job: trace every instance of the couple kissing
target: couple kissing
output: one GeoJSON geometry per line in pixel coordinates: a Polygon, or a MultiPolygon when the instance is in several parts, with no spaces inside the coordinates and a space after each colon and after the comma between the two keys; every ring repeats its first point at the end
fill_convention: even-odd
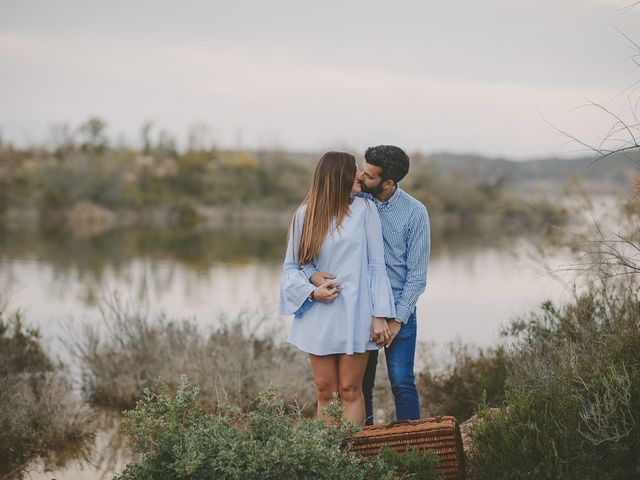
{"type": "Polygon", "coordinates": [[[430,249],[430,225],[426,207],[402,189],[399,183],[409,172],[409,156],[400,148],[389,144],[367,148],[361,170],[351,153],[329,151],[318,161],[307,196],[294,214],[289,233],[280,291],[279,314],[294,315],[287,341],[308,354],[316,390],[318,418],[325,419],[321,411],[333,400],[334,393],[338,393],[347,420],[361,424],[373,425],[373,390],[379,350],[383,347],[398,420],[420,419],[419,399],[414,376],[414,363],[417,333],[416,302],[425,289],[430,249]]]}

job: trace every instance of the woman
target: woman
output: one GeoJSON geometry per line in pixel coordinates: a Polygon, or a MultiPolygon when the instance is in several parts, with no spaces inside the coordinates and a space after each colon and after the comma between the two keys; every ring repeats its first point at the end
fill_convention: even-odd
{"type": "Polygon", "coordinates": [[[289,236],[280,295],[280,314],[296,314],[287,340],[309,355],[318,400],[317,405],[318,418],[327,419],[321,412],[332,400],[334,392],[338,393],[344,408],[344,416],[350,421],[363,424],[365,416],[362,381],[368,358],[368,351],[375,350],[388,339],[389,331],[385,317],[395,317],[395,304],[385,265],[381,226],[377,209],[370,200],[352,195],[352,191],[360,191],[356,179],[357,167],[354,155],[341,152],[328,152],[321,158],[316,167],[311,187],[306,198],[294,215],[289,236]],[[319,271],[335,273],[335,280],[316,288],[309,281],[305,270],[315,269],[319,271]]]}

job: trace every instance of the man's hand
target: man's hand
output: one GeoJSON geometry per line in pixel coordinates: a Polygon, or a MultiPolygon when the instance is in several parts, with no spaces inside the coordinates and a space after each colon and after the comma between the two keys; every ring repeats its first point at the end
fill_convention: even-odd
{"type": "Polygon", "coordinates": [[[338,295],[340,291],[340,287],[337,283],[333,282],[325,282],[316,288],[313,293],[314,302],[315,301],[322,303],[328,303],[334,300],[338,295]]]}
{"type": "Polygon", "coordinates": [[[323,284],[331,280],[336,278],[336,275],[334,274],[322,272],[316,272],[308,279],[314,286],[319,287],[323,284]]]}
{"type": "Polygon", "coordinates": [[[389,328],[390,334],[384,346],[386,349],[390,346],[400,331],[402,324],[394,319],[388,319],[387,322],[389,328]]]}

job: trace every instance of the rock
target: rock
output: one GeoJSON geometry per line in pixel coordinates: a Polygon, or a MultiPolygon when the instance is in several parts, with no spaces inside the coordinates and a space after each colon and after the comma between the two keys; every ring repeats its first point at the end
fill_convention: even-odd
{"type": "Polygon", "coordinates": [[[67,212],[67,219],[74,233],[77,237],[84,238],[93,236],[102,233],[115,225],[116,221],[116,215],[113,211],[94,203],[87,201],[79,201],[67,212]]]}

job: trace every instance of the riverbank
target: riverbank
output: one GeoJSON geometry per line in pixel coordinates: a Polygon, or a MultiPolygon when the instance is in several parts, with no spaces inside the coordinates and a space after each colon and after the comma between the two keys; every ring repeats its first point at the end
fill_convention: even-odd
{"type": "Polygon", "coordinates": [[[160,207],[135,210],[131,209],[114,210],[88,201],[80,201],[65,209],[44,213],[36,208],[8,208],[1,221],[3,229],[15,231],[42,228],[67,228],[80,238],[84,238],[102,234],[114,229],[133,228],[147,228],[164,229],[194,226],[204,229],[215,229],[242,228],[253,230],[287,228],[294,209],[272,210],[249,206],[227,207],[212,207],[200,206],[194,209],[192,219],[187,222],[183,216],[170,208],[160,207]]]}
{"type": "MultiPolygon", "coordinates": [[[[242,151],[199,150],[182,153],[162,150],[143,152],[125,148],[69,149],[62,152],[34,149],[17,150],[0,147],[0,228],[18,228],[35,225],[50,227],[70,226],[81,235],[88,235],[114,228],[139,225],[161,228],[197,225],[212,228],[235,226],[258,228],[288,225],[293,211],[305,197],[313,172],[313,163],[300,162],[284,152],[262,152],[258,154],[242,151]]],[[[470,232],[494,229],[510,232],[540,231],[566,223],[568,216],[551,191],[549,197],[518,194],[519,189],[510,189],[509,181],[502,177],[458,174],[443,176],[418,154],[410,175],[401,183],[403,188],[427,206],[434,227],[443,232],[462,231],[470,232]]]]}
{"type": "MultiPolygon", "coordinates": [[[[8,208],[0,219],[0,228],[6,231],[17,231],[58,228],[70,230],[77,238],[88,238],[118,229],[135,228],[160,229],[181,228],[197,228],[202,230],[244,229],[248,231],[287,229],[296,206],[291,206],[276,210],[247,205],[214,207],[208,206],[193,206],[188,212],[166,207],[149,207],[138,210],[127,209],[115,210],[87,201],[79,201],[66,209],[43,212],[35,208],[8,208]]],[[[568,211],[562,206],[553,207],[542,200],[531,204],[521,204],[515,203],[507,208],[496,206],[495,211],[476,214],[472,212],[456,213],[437,211],[430,214],[432,232],[439,235],[458,234],[466,232],[484,235],[498,231],[503,235],[520,235],[527,232],[552,234],[554,229],[565,225],[568,220],[568,211]]]]}

